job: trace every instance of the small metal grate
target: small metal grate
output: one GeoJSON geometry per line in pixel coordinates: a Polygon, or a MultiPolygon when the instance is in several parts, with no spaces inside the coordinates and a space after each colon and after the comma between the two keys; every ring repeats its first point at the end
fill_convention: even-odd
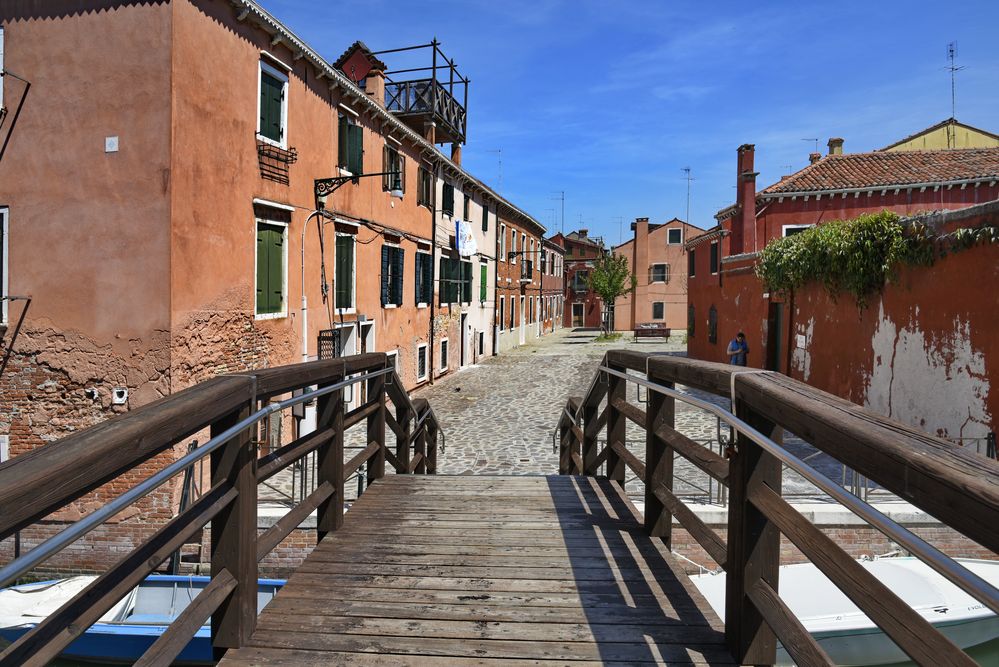
{"type": "Polygon", "coordinates": [[[326,360],[333,359],[339,356],[340,344],[340,333],[339,329],[320,330],[318,337],[318,354],[319,360],[326,360]]]}

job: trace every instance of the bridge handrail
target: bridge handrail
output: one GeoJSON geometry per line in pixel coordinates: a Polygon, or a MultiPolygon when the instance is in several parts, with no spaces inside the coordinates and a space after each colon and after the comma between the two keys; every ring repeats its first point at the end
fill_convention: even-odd
{"type": "Polygon", "coordinates": [[[728,643],[739,663],[771,664],[775,657],[775,633],[798,664],[828,664],[828,658],[776,593],[780,533],[786,536],[917,662],[948,656],[956,665],[975,663],[788,504],[780,495],[780,462],[788,465],[987,606],[999,613],[999,591],[786,451],[779,443],[783,426],[789,426],[795,434],[988,547],[995,550],[997,525],[981,519],[999,512],[999,470],[992,462],[784,376],[721,364],[626,351],[608,351],[585,397],[570,399],[558,422],[561,435],[560,473],[593,475],[606,462],[608,477],[623,484],[626,465],[645,483],[645,529],[670,543],[673,516],[728,573],[725,624],[728,643]],[[732,489],[727,542],[703,522],[672,492],[674,451],[732,489]],[[675,399],[706,410],[732,426],[739,436],[728,460],[674,431],[675,399]],[[646,462],[626,449],[624,432],[628,420],[646,429],[646,462]],[[735,399],[733,412],[674,390],[676,383],[735,399]],[[649,389],[647,412],[627,402],[624,389],[629,381],[649,389]],[[897,465],[882,471],[882,466],[906,448],[917,453],[918,463],[896,458],[897,465]],[[597,434],[607,425],[607,446],[598,452],[597,434]],[[604,395],[606,408],[597,414],[604,395]]]}
{"type": "Polygon", "coordinates": [[[328,361],[304,363],[211,380],[14,459],[0,466],[0,498],[19,498],[29,503],[33,494],[25,490],[24,474],[58,464],[66,456],[79,452],[80,442],[96,445],[93,457],[105,456],[105,471],[89,465],[66,482],[50,478],[47,483],[59,489],[14,518],[2,517],[4,529],[12,532],[65,505],[209,425],[212,439],[1,569],[0,586],[9,583],[198,461],[211,456],[212,488],[38,625],[0,653],[0,665],[46,664],[183,544],[211,521],[212,580],[189,607],[178,616],[138,664],[167,664],[182,650],[196,630],[211,617],[213,642],[218,649],[238,647],[248,638],[256,618],[257,564],[312,512],[318,510],[318,539],[343,524],[344,481],[366,463],[369,484],[383,476],[386,457],[391,458],[398,473],[435,474],[440,426],[426,400],[411,400],[385,354],[375,353],[328,361]],[[256,484],[314,451],[318,453],[318,487],[258,538],[257,534],[256,484]],[[258,460],[249,430],[268,416],[311,400],[317,400],[317,429],[258,460]],[[366,419],[369,445],[344,464],[344,431],[366,419]],[[368,386],[368,401],[347,413],[344,388],[363,382],[368,386]],[[389,452],[384,441],[388,398],[396,406],[396,454],[389,452]],[[301,389],[305,392],[277,402],[274,397],[301,389]]]}

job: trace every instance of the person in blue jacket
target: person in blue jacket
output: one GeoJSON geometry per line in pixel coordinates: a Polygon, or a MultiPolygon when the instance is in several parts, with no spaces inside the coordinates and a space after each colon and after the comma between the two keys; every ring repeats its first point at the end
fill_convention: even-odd
{"type": "Polygon", "coordinates": [[[744,332],[739,331],[735,339],[729,343],[726,353],[730,358],[730,363],[734,365],[747,366],[747,357],[749,349],[744,332]]]}

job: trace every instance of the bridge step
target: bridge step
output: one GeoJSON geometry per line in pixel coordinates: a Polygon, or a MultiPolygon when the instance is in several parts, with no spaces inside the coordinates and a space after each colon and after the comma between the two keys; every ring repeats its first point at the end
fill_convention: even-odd
{"type": "Polygon", "coordinates": [[[734,665],[725,647],[721,623],[660,542],[644,535],[637,511],[614,483],[587,477],[459,477],[399,475],[378,480],[347,514],[342,528],[324,539],[260,616],[248,646],[228,653],[220,665],[369,665],[447,665],[534,664],[538,661],[571,661],[575,664],[660,664],[734,665]]]}

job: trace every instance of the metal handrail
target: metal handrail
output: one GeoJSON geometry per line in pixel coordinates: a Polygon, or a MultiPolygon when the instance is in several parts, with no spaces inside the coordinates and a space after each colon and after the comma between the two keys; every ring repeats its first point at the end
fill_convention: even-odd
{"type": "Polygon", "coordinates": [[[250,415],[211,439],[202,446],[182,457],[103,506],[49,538],[30,551],[0,569],[0,587],[5,586],[60,551],[139,499],[150,493],[175,475],[202,459],[241,432],[273,413],[336,391],[354,383],[393,372],[391,367],[352,377],[325,387],[278,402],[272,403],[250,415]]]}
{"type": "Polygon", "coordinates": [[[765,451],[796,472],[858,516],[924,562],[952,583],[999,614],[999,590],[928,543],[891,519],[855,495],[849,492],[757,430],[731,413],[713,404],[693,397],[660,384],[601,365],[597,371],[638,383],[649,389],[710,412],[758,445],[765,451]]]}

